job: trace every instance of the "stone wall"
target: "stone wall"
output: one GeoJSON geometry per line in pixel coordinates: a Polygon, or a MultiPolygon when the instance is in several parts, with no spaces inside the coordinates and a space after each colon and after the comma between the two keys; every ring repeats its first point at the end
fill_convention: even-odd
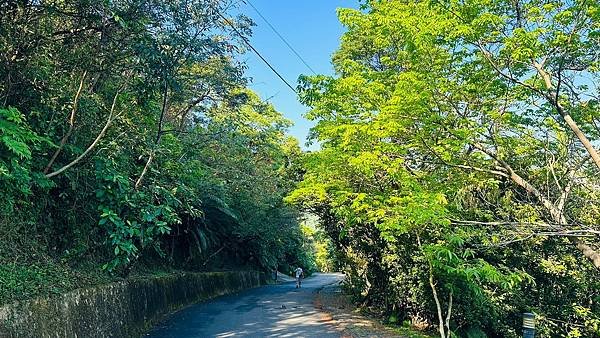
{"type": "Polygon", "coordinates": [[[258,286],[266,282],[266,275],[256,272],[247,271],[241,272],[191,273],[125,281],[97,287],[77,290],[55,297],[15,303],[0,308],[0,338],[11,337],[33,337],[37,338],[52,337],[138,337],[152,325],[169,313],[188,305],[204,300],[258,286]]]}

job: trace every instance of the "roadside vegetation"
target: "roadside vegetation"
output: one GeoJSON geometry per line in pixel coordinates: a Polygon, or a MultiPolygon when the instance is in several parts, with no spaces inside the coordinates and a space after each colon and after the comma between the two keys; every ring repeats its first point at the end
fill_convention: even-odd
{"type": "Polygon", "coordinates": [[[4,1],[0,3],[0,238],[0,303],[57,293],[133,275],[155,274],[181,270],[261,269],[266,270],[312,264],[303,247],[303,237],[295,209],[284,204],[283,197],[289,193],[300,176],[298,160],[301,153],[297,141],[284,134],[290,122],[248,88],[243,64],[235,60],[246,50],[238,34],[231,31],[234,25],[239,34],[250,35],[251,20],[243,16],[227,18],[234,5],[228,1],[97,1],[79,0],[75,1],[4,1]]]}
{"type": "Polygon", "coordinates": [[[316,122],[311,134],[321,149],[303,153],[296,140],[285,134],[291,123],[249,88],[242,56],[253,24],[248,17],[236,14],[236,0],[124,0],[0,1],[0,304],[133,277],[188,271],[248,269],[289,272],[300,266],[307,271],[344,271],[345,289],[362,308],[409,333],[415,328],[444,337],[521,337],[521,313],[534,312],[540,337],[600,337],[600,153],[600,5],[597,0],[555,1],[472,0],[467,2],[372,0],[360,1],[360,9],[339,9],[339,18],[347,30],[333,59],[335,74],[300,77],[300,100],[312,109],[306,116],[316,122]]]}
{"type": "Polygon", "coordinates": [[[347,29],[333,58],[335,76],[316,75],[301,79],[301,100],[313,108],[307,115],[317,123],[312,135],[322,149],[306,156],[304,179],[288,200],[317,215],[334,246],[337,262],[347,275],[346,286],[358,302],[392,321],[435,331],[441,337],[520,337],[523,312],[535,312],[539,337],[592,337],[600,335],[599,166],[600,4],[596,1],[374,1],[366,0],[359,10],[341,9],[338,16],[347,29]]]}

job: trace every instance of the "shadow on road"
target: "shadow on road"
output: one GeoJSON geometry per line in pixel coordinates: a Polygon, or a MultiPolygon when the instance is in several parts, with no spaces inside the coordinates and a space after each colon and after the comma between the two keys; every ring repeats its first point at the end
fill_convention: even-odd
{"type": "Polygon", "coordinates": [[[338,282],[344,277],[340,274],[317,274],[305,280],[302,288],[296,290],[294,282],[265,286],[245,291],[237,294],[221,297],[208,302],[197,304],[178,312],[152,330],[146,337],[160,338],[173,337],[181,337],[185,338],[194,337],[340,337],[341,333],[329,316],[316,309],[313,304],[316,291],[326,285],[338,282]]]}

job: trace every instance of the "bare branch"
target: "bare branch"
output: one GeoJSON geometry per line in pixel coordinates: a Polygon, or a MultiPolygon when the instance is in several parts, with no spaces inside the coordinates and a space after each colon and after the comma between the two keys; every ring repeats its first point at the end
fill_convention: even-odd
{"type": "Polygon", "coordinates": [[[139,185],[140,186],[143,179],[143,178],[147,172],[153,160],[155,153],[154,149],[149,156],[147,161],[140,175],[136,181],[134,186],[136,190],[139,189],[139,185]]]}
{"type": "Polygon", "coordinates": [[[499,67],[492,59],[490,55],[491,53],[488,51],[478,42],[475,45],[481,52],[490,65],[496,72],[498,74],[502,77],[513,82],[529,89],[539,94],[546,95],[542,92],[538,89],[518,79],[511,75],[504,73],[499,67]]]}
{"type": "Polygon", "coordinates": [[[143,169],[134,186],[136,190],[139,188],[143,179],[151,165],[156,152],[158,146],[164,133],[163,130],[163,126],[164,118],[166,113],[168,101],[168,82],[165,76],[164,82],[162,107],[158,123],[158,129],[153,149],[150,154],[143,169]]]}
{"type": "Polygon", "coordinates": [[[114,97],[108,118],[104,126],[100,132],[95,139],[82,154],[72,161],[66,165],[59,169],[51,173],[44,175],[49,178],[56,176],[67,170],[76,164],[90,152],[94,149],[94,148],[105,134],[112,122],[118,118],[121,114],[114,115],[114,111],[119,93],[118,90],[114,97]]]}
{"type": "Polygon", "coordinates": [[[73,101],[73,105],[70,116],[68,121],[69,125],[69,128],[67,132],[62,138],[60,142],[59,148],[55,151],[49,162],[42,173],[46,174],[49,172],[56,159],[59,155],[63,149],[74,128],[74,124],[75,114],[77,110],[79,100],[81,92],[82,92],[83,84],[87,74],[87,71],[84,71],[77,91],[73,101]]]}
{"type": "MultiPolygon", "coordinates": [[[[511,180],[516,184],[524,188],[529,193],[536,197],[540,202],[549,212],[553,220],[561,225],[565,225],[568,223],[563,213],[535,187],[526,180],[516,173],[508,163],[504,161],[495,154],[479,144],[474,144],[475,147],[494,159],[509,172],[511,180]]],[[[584,243],[578,238],[574,236],[567,236],[570,242],[574,244],[586,258],[590,260],[597,269],[600,269],[600,254],[588,245],[584,243]]]]}
{"type": "MultiPolygon", "coordinates": [[[[441,306],[433,276],[433,267],[431,262],[429,258],[425,257],[428,263],[429,271],[429,279],[428,279],[430,287],[431,288],[436,305],[438,318],[439,322],[438,328],[441,338],[446,338],[446,333],[444,327],[444,320],[441,306]]],[[[417,234],[417,239],[418,245],[420,249],[424,256],[426,255],[423,249],[419,234],[417,234]]]]}
{"type": "Polygon", "coordinates": [[[453,290],[451,289],[450,288],[448,306],[446,319],[445,323],[448,336],[451,336],[450,325],[450,321],[452,312],[453,300],[453,290]]]}
{"type": "Polygon", "coordinates": [[[462,169],[476,171],[487,173],[494,175],[510,178],[510,176],[505,172],[497,170],[494,170],[476,167],[465,165],[457,165],[445,163],[445,165],[452,167],[460,168],[462,169]]]}

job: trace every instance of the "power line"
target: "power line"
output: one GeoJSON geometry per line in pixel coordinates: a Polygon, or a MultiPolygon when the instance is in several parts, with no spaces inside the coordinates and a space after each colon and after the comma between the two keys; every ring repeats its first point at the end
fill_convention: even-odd
{"type": "Polygon", "coordinates": [[[312,73],[316,75],[316,72],[293,47],[277,30],[261,13],[249,0],[244,0],[247,4],[251,6],[254,10],[267,24],[273,31],[287,46],[298,58],[312,73]]]}
{"type": "Polygon", "coordinates": [[[238,29],[233,25],[233,23],[226,18],[218,11],[215,11],[233,30],[248,46],[275,74],[296,94],[299,94],[294,87],[274,68],[261,54],[250,42],[244,35],[240,33],[238,29]]]}

